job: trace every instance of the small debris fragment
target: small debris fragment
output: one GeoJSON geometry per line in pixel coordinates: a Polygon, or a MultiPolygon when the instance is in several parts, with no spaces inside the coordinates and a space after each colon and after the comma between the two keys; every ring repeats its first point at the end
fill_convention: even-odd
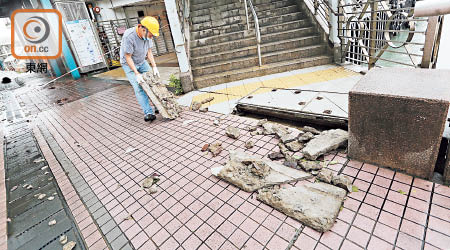
{"type": "Polygon", "coordinates": [[[284,158],[284,155],[280,152],[273,152],[268,154],[269,159],[274,160],[276,160],[284,158]]]}
{"type": "Polygon", "coordinates": [[[352,192],[358,192],[359,190],[357,186],[352,185],[352,192]]]}
{"type": "Polygon", "coordinates": [[[254,136],[257,135],[263,135],[264,134],[263,131],[259,130],[255,130],[255,131],[250,132],[250,135],[254,136]]]}
{"type": "Polygon", "coordinates": [[[310,172],[312,173],[311,174],[315,176],[316,176],[321,172],[318,170],[314,170],[310,172]]]}
{"type": "Polygon", "coordinates": [[[41,158],[37,159],[33,161],[35,163],[39,163],[45,161],[45,159],[41,158]]]}
{"type": "Polygon", "coordinates": [[[248,149],[255,147],[254,146],[254,142],[252,141],[248,141],[245,143],[245,147],[248,149]]]}
{"type": "Polygon", "coordinates": [[[298,140],[301,142],[306,142],[312,139],[313,137],[314,139],[314,134],[310,132],[307,132],[299,136],[298,140]]]}
{"type": "Polygon", "coordinates": [[[207,98],[201,101],[202,105],[203,104],[210,102],[214,100],[214,97],[211,97],[207,98]]]}
{"type": "Polygon", "coordinates": [[[311,132],[312,134],[316,134],[316,135],[321,133],[321,132],[314,128],[309,126],[305,126],[304,125],[303,130],[306,134],[306,132],[311,132]]]}
{"type": "Polygon", "coordinates": [[[297,141],[292,141],[290,142],[285,144],[285,145],[290,151],[297,152],[303,148],[304,146],[304,145],[297,141]]]}
{"type": "Polygon", "coordinates": [[[125,152],[127,154],[128,154],[135,151],[136,150],[138,149],[132,147],[128,147],[125,152]]]}
{"type": "Polygon", "coordinates": [[[46,199],[50,201],[54,200],[54,196],[51,196],[46,199]]]}
{"type": "Polygon", "coordinates": [[[47,223],[49,224],[47,225],[52,226],[56,224],[56,220],[52,220],[47,223]]]}
{"type": "Polygon", "coordinates": [[[45,171],[44,174],[45,175],[49,174],[49,172],[47,171],[45,171]]]}
{"type": "Polygon", "coordinates": [[[204,107],[200,109],[199,108],[199,112],[203,112],[204,113],[208,111],[208,107],[204,107]]]}
{"type": "Polygon", "coordinates": [[[280,142],[279,144],[278,142],[278,146],[280,150],[281,154],[285,155],[285,156],[289,154],[289,151],[288,148],[285,146],[286,145],[280,142]]]}
{"type": "Polygon", "coordinates": [[[153,194],[158,192],[158,190],[156,186],[153,186],[151,187],[147,190],[148,195],[149,194],[153,194]]]}
{"type": "Polygon", "coordinates": [[[13,191],[17,189],[18,188],[17,184],[16,186],[13,186],[10,191],[12,192],[13,191]]]}
{"type": "Polygon", "coordinates": [[[77,242],[71,241],[69,242],[63,246],[63,250],[71,250],[75,247],[76,243],[77,242]]]}
{"type": "Polygon", "coordinates": [[[219,142],[214,142],[216,143],[211,144],[208,149],[212,154],[213,156],[214,157],[220,154],[220,153],[223,149],[221,145],[223,145],[219,142]]]}
{"type": "Polygon", "coordinates": [[[188,125],[196,120],[184,120],[183,123],[183,125],[188,125]]]}
{"type": "Polygon", "coordinates": [[[123,219],[125,220],[134,220],[133,215],[131,213],[125,218],[123,219]]]}
{"type": "Polygon", "coordinates": [[[316,161],[309,161],[303,160],[300,163],[300,165],[304,170],[309,171],[316,170],[320,170],[324,167],[323,166],[320,162],[316,161]]]}
{"type": "Polygon", "coordinates": [[[194,112],[195,111],[199,110],[202,104],[201,102],[194,101],[191,106],[191,108],[194,112]]]}
{"type": "Polygon", "coordinates": [[[246,129],[247,131],[252,132],[257,130],[257,127],[253,126],[247,126],[246,129]]]}
{"type": "Polygon", "coordinates": [[[68,239],[66,235],[62,235],[61,237],[60,235],[59,241],[62,245],[66,244],[68,239]]]}
{"type": "Polygon", "coordinates": [[[221,122],[217,119],[216,118],[213,122],[213,125],[218,126],[220,123],[221,122]]]}
{"type": "Polygon", "coordinates": [[[209,146],[209,144],[205,144],[202,148],[201,151],[204,152],[208,150],[209,146]]]}
{"type": "Polygon", "coordinates": [[[23,187],[28,190],[34,189],[33,188],[33,186],[29,184],[25,184],[23,187]]]}
{"type": "Polygon", "coordinates": [[[145,188],[149,188],[153,186],[155,184],[161,180],[158,177],[152,176],[150,177],[145,178],[142,184],[142,187],[145,188]]]}
{"type": "Polygon", "coordinates": [[[263,119],[259,121],[258,120],[257,126],[261,126],[259,127],[264,126],[262,125],[268,122],[268,120],[267,119],[263,119]]]}
{"type": "Polygon", "coordinates": [[[353,190],[351,181],[347,176],[341,175],[337,175],[339,176],[333,176],[332,181],[333,185],[340,187],[348,191],[348,192],[352,192],[352,190],[353,190]]]}
{"type": "Polygon", "coordinates": [[[11,219],[9,218],[8,217],[6,221],[8,222],[11,222],[11,219]]]}
{"type": "Polygon", "coordinates": [[[44,170],[48,168],[48,166],[45,166],[40,169],[43,170],[44,170]]]}
{"type": "Polygon", "coordinates": [[[39,199],[37,200],[42,200],[46,195],[47,194],[39,194],[37,198],[39,199]]]}
{"type": "Polygon", "coordinates": [[[288,155],[284,158],[286,159],[283,164],[285,166],[293,168],[297,168],[298,167],[298,163],[296,159],[291,156],[288,155]]]}
{"type": "Polygon", "coordinates": [[[226,130],[226,135],[229,137],[234,139],[238,139],[240,135],[240,131],[239,129],[235,127],[229,126],[226,130]]]}
{"type": "Polygon", "coordinates": [[[322,169],[317,176],[317,179],[323,182],[331,184],[333,176],[333,172],[331,170],[327,169],[322,169]]]}

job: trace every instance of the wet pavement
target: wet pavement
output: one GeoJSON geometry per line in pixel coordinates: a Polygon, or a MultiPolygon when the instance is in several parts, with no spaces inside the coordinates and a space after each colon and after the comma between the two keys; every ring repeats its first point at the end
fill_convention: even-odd
{"type": "MultiPolygon", "coordinates": [[[[342,173],[350,178],[359,191],[349,194],[335,224],[329,232],[319,233],[257,200],[254,193],[245,192],[211,175],[210,168],[224,164],[228,156],[227,150],[239,149],[256,156],[265,157],[272,151],[277,151],[278,139],[272,136],[257,135],[253,136],[244,128],[256,124],[258,120],[209,112],[204,113],[184,111],[178,119],[164,122],[159,115],[154,123],[145,123],[131,86],[125,84],[102,88],[97,86],[85,87],[99,91],[79,93],[79,85],[70,82],[57,84],[61,90],[70,87],[66,92],[75,91],[79,96],[62,105],[54,104],[54,98],[71,97],[64,94],[38,99],[41,92],[27,93],[23,87],[14,91],[23,108],[33,110],[28,123],[81,233],[88,249],[372,249],[446,249],[450,244],[450,188],[388,169],[348,159],[345,152],[330,152],[323,159],[338,162],[327,167],[335,173],[342,173]],[[141,189],[142,180],[156,172],[161,175],[157,194],[150,195],[141,189]],[[201,151],[203,144],[220,141],[226,150],[216,157],[201,151]],[[241,129],[241,136],[236,140],[227,137],[224,131],[229,125],[241,129]],[[246,150],[245,143],[251,139],[256,145],[246,150]],[[219,127],[213,124],[214,119],[220,119],[219,127]]],[[[291,186],[304,185],[304,181],[286,185],[291,186]]],[[[52,90],[40,90],[49,95],[52,90]]]]}

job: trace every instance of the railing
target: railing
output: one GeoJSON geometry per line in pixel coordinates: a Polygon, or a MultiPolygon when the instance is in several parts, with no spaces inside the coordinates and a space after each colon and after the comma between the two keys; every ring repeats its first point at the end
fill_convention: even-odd
{"type": "MultiPolygon", "coordinates": [[[[400,4],[396,1],[381,0],[359,1],[348,1],[340,0],[338,9],[340,14],[339,27],[339,37],[341,41],[341,51],[342,59],[348,62],[361,65],[367,64],[369,69],[375,66],[395,66],[400,65],[414,67],[428,67],[426,62],[423,60],[426,53],[430,54],[429,60],[435,60],[438,54],[433,52],[439,43],[438,39],[425,39],[427,35],[436,38],[436,32],[427,28],[428,24],[431,19],[423,17],[418,18],[413,16],[415,0],[407,1],[403,4],[400,4]]],[[[442,26],[442,21],[435,25],[442,26]]]]}
{"type": "Polygon", "coordinates": [[[329,33],[329,29],[331,28],[330,16],[332,14],[336,15],[338,13],[334,13],[331,8],[328,2],[328,0],[304,0],[305,3],[307,7],[311,10],[315,17],[326,33],[329,33]]]}
{"type": "Polygon", "coordinates": [[[261,49],[261,45],[260,47],[261,41],[261,36],[260,31],[258,18],[252,2],[252,0],[244,0],[247,24],[247,28],[250,29],[249,23],[248,12],[247,1],[252,13],[255,23],[255,28],[257,44],[257,50],[258,56],[259,66],[262,66],[261,49]]]}

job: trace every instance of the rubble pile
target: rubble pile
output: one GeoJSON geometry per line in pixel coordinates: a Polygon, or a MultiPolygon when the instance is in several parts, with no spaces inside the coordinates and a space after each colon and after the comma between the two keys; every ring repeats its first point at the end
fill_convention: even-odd
{"type": "MultiPolygon", "coordinates": [[[[306,126],[301,130],[264,120],[259,121],[256,126],[245,128],[252,135],[275,135],[279,140],[279,152],[272,152],[268,154],[269,161],[237,151],[229,151],[229,159],[224,166],[216,167],[211,169],[213,175],[235,185],[244,191],[251,192],[258,191],[257,199],[294,218],[320,232],[328,231],[333,225],[347,193],[354,190],[351,180],[347,177],[342,175],[335,175],[327,166],[330,162],[317,161],[319,157],[333,150],[346,145],[348,136],[346,131],[339,129],[320,131],[314,128],[306,126]],[[315,178],[316,182],[300,186],[280,188],[280,184],[315,178]],[[282,164],[275,160],[284,160],[282,164]]],[[[231,138],[238,139],[240,135],[240,129],[231,126],[226,129],[226,135],[231,138]]],[[[211,151],[212,144],[208,148],[214,156],[219,154],[222,149],[221,144],[216,142],[218,150],[211,151]]],[[[248,149],[253,147],[254,142],[248,141],[243,145],[248,149]]]]}

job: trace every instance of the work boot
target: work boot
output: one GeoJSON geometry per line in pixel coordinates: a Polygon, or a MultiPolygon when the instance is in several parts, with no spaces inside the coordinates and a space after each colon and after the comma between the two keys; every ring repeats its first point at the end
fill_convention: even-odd
{"type": "Polygon", "coordinates": [[[156,116],[152,114],[148,114],[146,115],[145,115],[144,119],[146,122],[150,121],[151,122],[156,119],[156,116]]]}

